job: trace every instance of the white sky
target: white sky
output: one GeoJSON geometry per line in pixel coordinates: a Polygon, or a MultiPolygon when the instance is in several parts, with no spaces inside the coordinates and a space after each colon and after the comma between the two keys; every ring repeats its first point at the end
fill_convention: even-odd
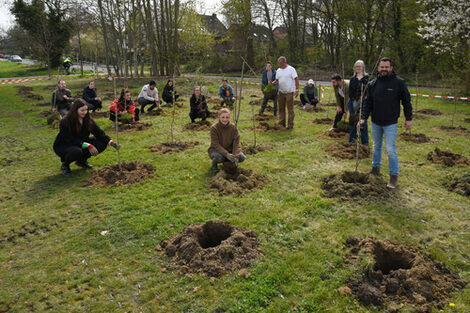
{"type": "MultiPolygon", "coordinates": [[[[13,25],[14,21],[14,16],[10,13],[9,9],[13,0],[0,0],[0,33],[4,33],[9,27],[13,25]]],[[[196,0],[196,8],[199,13],[206,14],[210,14],[215,13],[219,14],[221,0],[196,0]]],[[[222,20],[222,15],[218,18],[222,20]]]]}

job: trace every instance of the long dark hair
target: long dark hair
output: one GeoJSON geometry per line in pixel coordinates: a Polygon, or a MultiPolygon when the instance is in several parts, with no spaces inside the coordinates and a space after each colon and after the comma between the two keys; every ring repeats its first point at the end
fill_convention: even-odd
{"type": "Polygon", "coordinates": [[[170,88],[174,87],[172,86],[174,85],[170,86],[169,83],[174,81],[172,79],[168,79],[167,83],[166,83],[165,87],[170,88]]]}
{"type": "MultiPolygon", "coordinates": [[[[125,95],[131,92],[127,89],[122,89],[120,96],[118,100],[118,101],[124,109],[126,108],[127,104],[125,99],[125,95]]],[[[132,102],[132,100],[129,101],[132,102]]]]}
{"type": "Polygon", "coordinates": [[[78,109],[84,106],[87,106],[87,103],[82,99],[76,99],[73,103],[71,108],[64,118],[64,123],[70,130],[74,131],[79,134],[83,126],[86,130],[91,131],[95,123],[88,112],[83,119],[83,123],[82,124],[79,122],[78,109]]]}

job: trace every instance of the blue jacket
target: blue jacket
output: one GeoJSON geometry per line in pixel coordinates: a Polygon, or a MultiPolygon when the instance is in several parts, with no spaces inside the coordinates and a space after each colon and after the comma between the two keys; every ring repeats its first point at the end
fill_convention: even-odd
{"type": "MultiPolygon", "coordinates": [[[[266,69],[262,74],[262,81],[261,88],[262,88],[269,83],[268,80],[267,73],[266,69]]],[[[271,82],[275,80],[276,72],[273,68],[272,73],[272,77],[271,82]]],[[[278,85],[276,85],[276,93],[278,90],[278,85]]]]}
{"type": "MultiPolygon", "coordinates": [[[[225,95],[223,89],[223,85],[220,85],[219,88],[219,96],[223,98],[227,97],[226,93],[225,95]]],[[[229,85],[227,85],[228,90],[230,91],[230,96],[228,97],[232,98],[233,96],[233,90],[231,86],[229,85]]]]}

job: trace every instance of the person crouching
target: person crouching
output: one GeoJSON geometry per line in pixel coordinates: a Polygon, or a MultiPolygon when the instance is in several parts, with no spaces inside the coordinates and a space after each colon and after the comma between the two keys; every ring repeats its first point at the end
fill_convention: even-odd
{"type": "Polygon", "coordinates": [[[190,99],[190,111],[189,115],[191,119],[191,123],[194,123],[196,118],[202,118],[203,122],[211,113],[208,108],[206,100],[204,95],[201,94],[201,88],[199,87],[195,87],[194,92],[191,98],[190,99]]]}
{"type": "Polygon", "coordinates": [[[119,145],[113,141],[99,127],[89,115],[87,103],[82,99],[76,99],[73,103],[71,108],[67,115],[61,120],[59,132],[54,142],[53,147],[56,154],[60,157],[62,162],[61,171],[66,177],[71,175],[70,163],[75,161],[77,165],[85,169],[91,169],[92,167],[87,161],[91,156],[95,156],[104,151],[109,144],[119,150],[119,145]],[[95,136],[90,138],[90,133],[95,136]]]}
{"type": "Polygon", "coordinates": [[[113,121],[113,128],[117,126],[115,125],[116,119],[116,111],[118,115],[118,122],[122,115],[128,113],[133,116],[133,122],[139,121],[139,109],[135,107],[135,102],[131,99],[131,95],[130,91],[122,89],[121,93],[120,98],[113,101],[113,103],[109,106],[110,112],[110,120],[113,121]]]}
{"type": "Polygon", "coordinates": [[[212,171],[215,175],[219,171],[218,164],[228,161],[232,162],[237,167],[239,163],[243,162],[246,158],[244,154],[242,153],[240,143],[240,136],[236,125],[230,122],[230,110],[227,108],[222,108],[219,112],[218,117],[219,121],[213,124],[210,130],[211,144],[208,150],[209,155],[212,160],[212,171]]]}

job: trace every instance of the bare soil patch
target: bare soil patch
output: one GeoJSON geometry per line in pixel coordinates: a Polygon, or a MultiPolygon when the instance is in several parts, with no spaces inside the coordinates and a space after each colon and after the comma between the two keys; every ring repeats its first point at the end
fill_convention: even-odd
{"type": "Polygon", "coordinates": [[[157,250],[164,250],[165,254],[172,259],[168,269],[179,269],[181,274],[190,273],[202,273],[210,277],[220,277],[227,273],[242,269],[248,268],[257,258],[261,253],[256,235],[252,231],[238,228],[227,222],[217,220],[209,221],[202,225],[192,225],[185,228],[173,237],[162,242],[157,248],[157,250]]]}
{"type": "Polygon", "coordinates": [[[126,123],[119,125],[119,131],[126,132],[130,132],[143,131],[148,129],[148,128],[153,125],[150,123],[134,122],[136,123],[126,123]]]}
{"type": "Polygon", "coordinates": [[[462,176],[457,178],[454,178],[445,185],[448,187],[448,190],[453,191],[463,196],[470,197],[470,174],[466,174],[462,176]]]}
{"type": "Polygon", "coordinates": [[[399,136],[400,139],[411,142],[420,144],[425,143],[435,142],[435,140],[428,137],[424,134],[420,133],[412,133],[412,134],[405,132],[406,133],[401,133],[399,136]]]}
{"type": "Polygon", "coordinates": [[[60,225],[55,221],[48,221],[43,218],[38,221],[31,221],[15,229],[11,229],[7,232],[0,235],[0,245],[5,242],[16,242],[17,239],[22,238],[27,238],[31,236],[38,236],[43,235],[49,232],[53,228],[54,228],[60,225]]]}
{"type": "Polygon", "coordinates": [[[122,170],[120,171],[117,164],[109,165],[98,170],[93,170],[92,176],[85,180],[85,186],[94,187],[107,187],[130,185],[141,181],[147,177],[152,176],[155,170],[155,169],[151,164],[143,163],[139,161],[134,161],[121,164],[122,170]]]}
{"type": "Polygon", "coordinates": [[[360,200],[361,199],[377,199],[388,198],[390,191],[386,186],[386,182],[384,182],[380,176],[376,176],[365,173],[346,171],[336,174],[330,175],[321,179],[322,184],[321,187],[324,191],[325,196],[331,198],[336,197],[341,199],[339,200],[345,200],[353,198],[360,200]]]}
{"type": "Polygon", "coordinates": [[[447,131],[453,133],[457,135],[466,135],[469,133],[468,129],[462,126],[458,126],[456,127],[441,125],[443,126],[436,127],[432,129],[435,130],[442,130],[447,131]]]}
{"type": "Polygon", "coordinates": [[[333,119],[329,118],[318,118],[314,119],[311,123],[316,124],[326,124],[331,125],[333,123],[333,119]]]}
{"type": "Polygon", "coordinates": [[[268,179],[264,175],[260,174],[253,170],[249,170],[241,168],[239,168],[234,174],[230,174],[225,171],[221,171],[214,176],[209,181],[207,185],[208,189],[219,193],[219,195],[242,194],[250,192],[261,188],[268,183],[268,179]]]}
{"type": "Polygon", "coordinates": [[[202,131],[209,130],[212,124],[212,123],[206,120],[202,120],[194,123],[191,123],[184,126],[185,131],[186,130],[193,131],[202,131]]]}
{"type": "MultiPolygon", "coordinates": [[[[182,103],[178,102],[173,103],[175,104],[177,108],[187,108],[187,106],[182,103]]],[[[161,106],[162,107],[171,108],[174,106],[170,103],[166,103],[161,106]]]]}
{"type": "Polygon", "coordinates": [[[470,159],[464,156],[459,154],[453,153],[449,151],[440,150],[439,148],[435,148],[435,150],[430,152],[427,157],[427,159],[433,163],[441,163],[447,166],[455,166],[466,167],[470,166],[470,159]]]}
{"type": "Polygon", "coordinates": [[[435,307],[442,308],[449,303],[451,293],[462,290],[467,283],[456,274],[447,269],[443,263],[434,260],[429,256],[422,253],[418,248],[401,245],[387,239],[381,240],[369,237],[362,239],[355,237],[349,237],[346,242],[346,247],[349,251],[344,258],[346,264],[359,264],[361,260],[370,263],[367,258],[373,255],[374,261],[360,271],[364,274],[359,278],[349,278],[346,283],[353,295],[358,298],[360,302],[366,305],[374,305],[381,308],[387,306],[387,312],[397,312],[404,306],[410,306],[418,312],[430,312],[435,307]]]}
{"type": "Polygon", "coordinates": [[[335,129],[330,131],[329,130],[319,134],[319,137],[327,139],[348,139],[349,135],[348,133],[343,131],[339,129],[335,129]]]}
{"type": "Polygon", "coordinates": [[[262,105],[263,99],[256,99],[258,100],[253,100],[249,102],[249,105],[262,105]]]}
{"type": "Polygon", "coordinates": [[[316,113],[323,112],[327,111],[324,109],[319,107],[315,107],[311,106],[312,107],[306,107],[305,112],[316,113]]]}
{"type": "Polygon", "coordinates": [[[242,151],[243,151],[245,155],[249,155],[256,154],[259,152],[261,152],[274,149],[273,148],[273,146],[269,144],[263,144],[255,146],[249,145],[251,146],[246,145],[242,143],[242,151]]]}
{"type": "Polygon", "coordinates": [[[42,102],[38,103],[32,105],[34,106],[47,107],[51,107],[51,102],[49,101],[43,101],[45,102],[42,102]]]}
{"type": "Polygon", "coordinates": [[[335,106],[336,106],[338,105],[334,102],[331,102],[327,103],[321,103],[321,105],[330,107],[335,106]]]}
{"type": "Polygon", "coordinates": [[[176,153],[183,152],[188,149],[194,148],[195,146],[199,144],[199,142],[197,141],[194,141],[190,142],[173,142],[161,143],[154,145],[150,146],[149,149],[153,152],[159,154],[176,153]]]}
{"type": "MultiPolygon", "coordinates": [[[[340,142],[336,142],[324,148],[324,151],[333,156],[343,159],[355,159],[356,157],[357,144],[355,143],[340,142]]],[[[370,157],[370,150],[369,146],[364,145],[360,144],[359,151],[359,158],[362,159],[370,157]]]]}
{"type": "Polygon", "coordinates": [[[276,117],[272,115],[261,114],[257,114],[254,116],[255,120],[260,121],[266,121],[273,120],[277,120],[277,117],[276,117]]]}
{"type": "Polygon", "coordinates": [[[207,104],[219,104],[220,106],[221,100],[222,99],[216,98],[208,98],[206,101],[207,104]]]}
{"type": "Polygon", "coordinates": [[[285,130],[287,129],[283,126],[278,124],[279,123],[271,124],[270,124],[266,122],[261,122],[255,127],[256,129],[256,131],[263,132],[280,132],[285,130]]]}
{"type": "Polygon", "coordinates": [[[156,108],[158,109],[151,110],[146,112],[146,115],[149,116],[155,116],[166,115],[167,112],[160,108],[156,108]]]}
{"type": "Polygon", "coordinates": [[[421,109],[415,112],[417,112],[418,113],[430,115],[442,115],[442,112],[438,111],[440,110],[426,109],[421,109]]]}
{"type": "Polygon", "coordinates": [[[25,95],[30,94],[33,90],[33,88],[29,86],[19,85],[17,85],[13,87],[17,89],[17,95],[25,95]]]}
{"type": "Polygon", "coordinates": [[[465,117],[464,122],[469,123],[470,123],[470,118],[466,118],[465,117]]]}

